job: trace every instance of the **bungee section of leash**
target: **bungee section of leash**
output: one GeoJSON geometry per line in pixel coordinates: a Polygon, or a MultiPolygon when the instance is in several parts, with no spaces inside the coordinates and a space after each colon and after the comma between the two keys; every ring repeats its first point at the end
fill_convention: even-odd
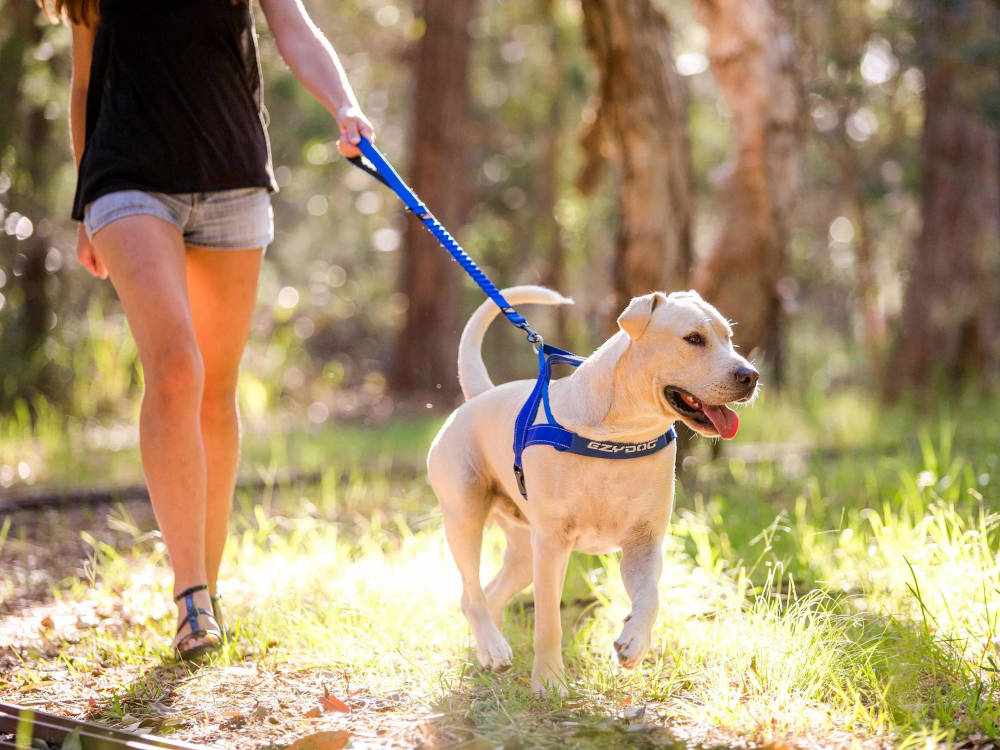
{"type": "Polygon", "coordinates": [[[502,293],[448,231],[427,208],[411,188],[406,184],[381,153],[371,142],[362,137],[358,145],[368,163],[360,157],[347,158],[349,162],[393,190],[405,205],[423,224],[426,228],[481,289],[498,307],[511,324],[525,332],[528,341],[536,351],[544,344],[542,336],[529,325],[526,319],[503,297],[502,293]]]}

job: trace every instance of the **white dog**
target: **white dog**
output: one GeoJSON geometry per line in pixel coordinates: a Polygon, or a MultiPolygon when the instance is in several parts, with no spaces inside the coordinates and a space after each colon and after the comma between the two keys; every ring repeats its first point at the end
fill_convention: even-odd
{"type": "MultiPolygon", "coordinates": [[[[527,499],[521,497],[512,469],[512,446],[515,418],[535,384],[525,380],[493,386],[480,353],[482,338],[499,309],[487,301],[470,317],[460,340],[458,370],[466,402],[451,415],[431,445],[428,457],[428,477],[442,507],[446,536],[463,581],[462,609],[473,630],[479,662],[495,670],[509,667],[513,651],[499,630],[506,602],[533,581],[535,605],[533,691],[565,690],[561,644],[560,599],[571,550],[594,554],[622,550],[621,572],[633,608],[615,645],[619,661],[628,669],[637,665],[650,647],[652,627],[659,608],[657,587],[662,567],[662,542],[672,512],[676,442],[656,453],[625,460],[608,460],[562,452],[544,445],[528,447],[523,456],[527,499]],[[484,590],[479,579],[483,528],[490,518],[500,524],[507,538],[502,568],[484,590]]],[[[658,292],[633,299],[618,320],[620,329],[570,375],[550,383],[552,413],[564,427],[594,441],[645,442],[663,435],[678,418],[703,436],[733,438],[739,419],[725,403],[752,399],[759,373],[733,349],[729,323],[694,291],[665,294],[658,292]]],[[[511,303],[567,304],[572,301],[546,288],[525,285],[502,292],[511,303]]]]}

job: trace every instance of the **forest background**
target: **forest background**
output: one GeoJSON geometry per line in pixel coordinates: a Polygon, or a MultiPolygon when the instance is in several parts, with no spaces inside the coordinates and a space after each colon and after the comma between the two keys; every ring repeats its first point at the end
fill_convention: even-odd
{"type": "MultiPolygon", "coordinates": [[[[997,7],[989,1],[862,0],[771,2],[426,2],[421,7],[368,0],[311,9],[340,52],[365,108],[378,127],[380,146],[459,240],[501,286],[544,282],[576,298],[577,307],[543,326],[549,339],[586,352],[600,341],[630,295],[694,286],[738,324],[737,341],[766,369],[766,387],[835,389],[854,385],[891,397],[934,381],[988,383],[997,371],[998,63],[997,7]]],[[[383,419],[400,400],[447,410],[456,400],[454,356],[460,325],[481,296],[389,193],[336,157],[334,124],[287,72],[261,23],[263,65],[276,173],[281,189],[274,199],[278,236],[269,251],[242,384],[245,416],[321,424],[331,415],[383,419]]],[[[67,134],[68,30],[45,22],[28,2],[5,0],[0,29],[0,213],[0,410],[46,403],[79,420],[131,419],[141,378],[112,289],[82,273],[75,259],[75,226],[67,217],[75,176],[67,134]],[[112,373],[100,371],[98,341],[108,341],[116,358],[112,373]]],[[[499,378],[530,373],[531,359],[508,356],[514,340],[497,338],[492,365],[499,378]]]]}
{"type": "MultiPolygon", "coordinates": [[[[515,650],[514,669],[497,677],[476,671],[423,455],[443,416],[459,401],[454,357],[460,328],[483,295],[385,189],[337,157],[335,124],[283,66],[260,12],[257,17],[276,178],[276,240],[267,253],[239,389],[245,447],[222,582],[238,636],[212,666],[195,674],[165,664],[171,627],[165,554],[144,496],[135,429],[143,375],[114,291],[78,266],[69,208],[75,177],[68,136],[69,30],[46,21],[31,0],[0,0],[0,700],[193,740],[274,748],[318,727],[349,731],[360,746],[658,746],[675,743],[743,747],[974,747],[1000,735],[1000,496],[1000,449],[1000,4],[994,0],[356,0],[308,5],[338,50],[384,152],[498,286],[542,282],[576,299],[571,309],[523,311],[550,342],[586,355],[607,336],[629,297],[656,289],[697,289],[735,323],[736,342],[762,369],[762,394],[741,415],[741,434],[725,445],[683,437],[677,497],[661,588],[664,603],[650,656],[634,674],[616,671],[606,653],[626,611],[615,558],[574,556],[564,603],[572,700],[554,705],[530,694],[531,607],[523,597],[510,609],[504,628],[515,650]],[[354,713],[314,715],[328,689],[342,694],[354,713]]],[[[535,360],[519,332],[498,322],[486,337],[485,356],[494,381],[533,376],[535,360]]],[[[499,537],[487,535],[486,568],[500,560],[499,537]]]]}

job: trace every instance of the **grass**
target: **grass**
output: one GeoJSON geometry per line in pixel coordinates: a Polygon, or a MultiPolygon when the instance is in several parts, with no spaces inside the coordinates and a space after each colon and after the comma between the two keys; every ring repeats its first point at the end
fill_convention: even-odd
{"type": "MultiPolygon", "coordinates": [[[[421,420],[370,431],[357,429],[261,438],[244,463],[262,475],[288,465],[322,470],[319,484],[238,495],[223,576],[226,607],[239,635],[208,667],[192,672],[163,663],[171,626],[163,546],[143,506],[116,506],[107,519],[91,519],[83,538],[91,556],[84,575],[67,575],[52,584],[46,601],[0,609],[7,621],[31,622],[25,633],[11,626],[7,653],[18,665],[0,675],[0,697],[230,746],[278,747],[318,729],[347,729],[357,746],[652,747],[690,743],[710,746],[927,747],[1000,736],[1000,656],[997,652],[1000,580],[996,403],[969,400],[925,416],[905,406],[887,414],[868,407],[858,394],[793,405],[766,394],[744,417],[735,447],[793,437],[816,452],[783,451],[766,461],[735,451],[714,460],[703,443],[685,460],[666,557],[653,651],[636,672],[624,673],[611,662],[611,645],[629,608],[615,557],[574,556],[563,609],[570,698],[532,697],[529,686],[532,610],[529,592],[509,608],[504,630],[516,652],[514,667],[502,675],[482,672],[469,649],[469,631],[458,609],[459,582],[445,545],[435,501],[416,467],[436,421],[421,420]],[[353,713],[309,715],[326,689],[346,700],[353,713]],[[55,613],[48,626],[37,627],[44,613],[55,613]]],[[[0,564],[24,554],[42,532],[21,516],[0,531],[0,564]]],[[[495,529],[487,534],[484,577],[499,564],[502,541],[495,529]]],[[[44,534],[79,536],[72,523],[47,520],[44,534]]],[[[15,580],[0,591],[12,603],[20,585],[15,580]]]]}
{"type": "MultiPolygon", "coordinates": [[[[0,418],[0,490],[20,491],[28,489],[122,486],[142,482],[137,441],[136,421],[103,423],[92,419],[68,419],[44,401],[39,401],[31,410],[20,402],[11,413],[0,418]]],[[[251,421],[243,436],[242,480],[279,479],[289,469],[302,476],[325,472],[332,461],[344,467],[415,472],[422,469],[423,458],[430,440],[443,420],[439,415],[398,420],[391,423],[366,426],[359,423],[339,424],[334,428],[271,430],[266,419],[251,421]]]]}

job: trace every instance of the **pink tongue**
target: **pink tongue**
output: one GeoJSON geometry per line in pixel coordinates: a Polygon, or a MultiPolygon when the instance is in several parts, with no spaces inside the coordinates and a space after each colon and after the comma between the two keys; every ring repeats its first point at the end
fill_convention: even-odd
{"type": "Polygon", "coordinates": [[[716,406],[703,405],[702,409],[705,414],[711,421],[723,439],[732,439],[737,433],[739,425],[739,419],[736,413],[726,405],[716,406]]]}

